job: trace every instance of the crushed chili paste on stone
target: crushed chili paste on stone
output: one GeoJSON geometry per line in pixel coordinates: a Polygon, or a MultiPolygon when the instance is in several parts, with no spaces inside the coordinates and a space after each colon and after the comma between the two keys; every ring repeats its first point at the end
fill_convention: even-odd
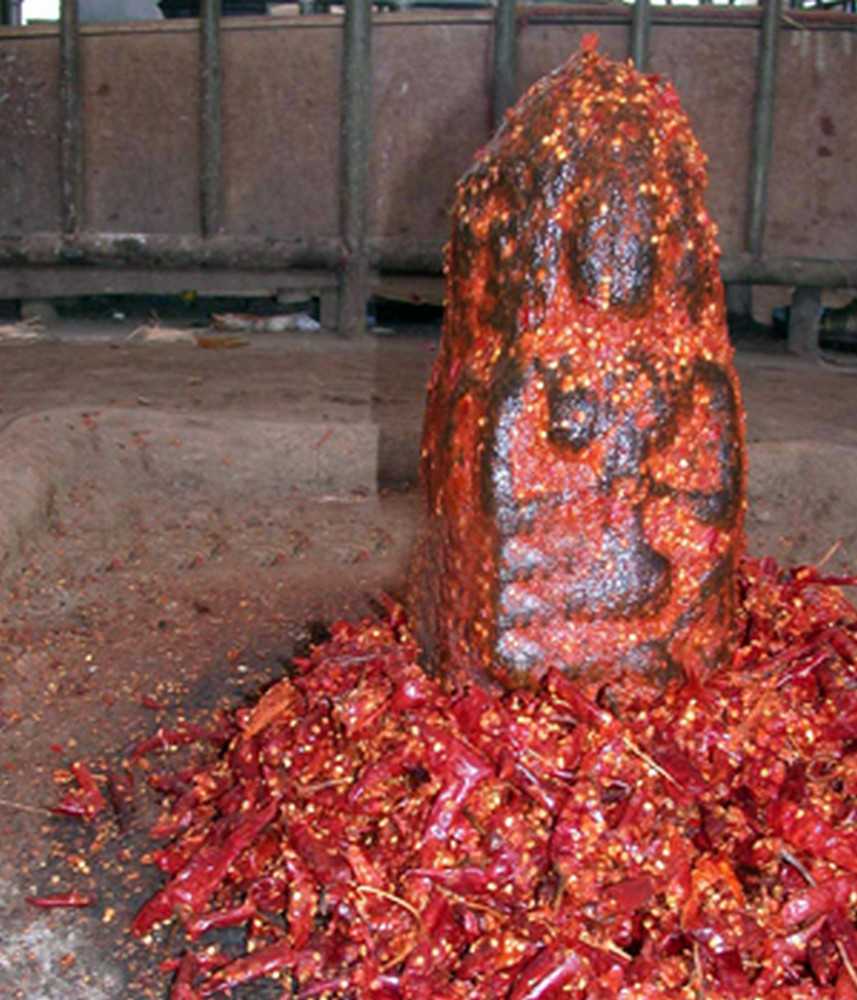
{"type": "Polygon", "coordinates": [[[743,547],[744,448],[743,413],[726,325],[714,224],[705,210],[706,162],[672,85],[605,58],[589,42],[568,63],[530,87],[459,184],[446,260],[446,311],[443,338],[429,386],[422,454],[428,521],[411,600],[418,637],[431,666],[448,673],[493,675],[506,685],[532,682],[551,668],[610,680],[629,670],[654,686],[683,672],[706,672],[735,647],[735,569],[743,547]]]}

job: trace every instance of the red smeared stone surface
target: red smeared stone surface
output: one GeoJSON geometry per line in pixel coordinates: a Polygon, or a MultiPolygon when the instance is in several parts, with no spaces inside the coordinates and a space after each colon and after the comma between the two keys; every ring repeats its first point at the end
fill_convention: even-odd
{"type": "Polygon", "coordinates": [[[715,228],[704,207],[705,159],[671,85],[599,55],[590,40],[568,63],[529,89],[459,184],[447,257],[447,316],[441,347],[430,383],[422,451],[422,475],[427,494],[429,524],[415,565],[413,602],[419,637],[431,665],[453,676],[491,675],[508,685],[532,682],[550,668],[608,682],[631,670],[655,685],[682,673],[703,673],[720,663],[735,644],[735,568],[743,547],[744,480],[743,411],[726,328],[715,228]]]}

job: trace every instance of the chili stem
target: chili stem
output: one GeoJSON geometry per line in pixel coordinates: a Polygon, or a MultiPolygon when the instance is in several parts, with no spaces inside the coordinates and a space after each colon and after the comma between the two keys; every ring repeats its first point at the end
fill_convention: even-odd
{"type": "Polygon", "coordinates": [[[857,989],[857,973],[844,945],[839,939],[834,939],[835,945],[845,968],[853,984],[857,989]]]}
{"type": "Polygon", "coordinates": [[[693,953],[694,967],[698,981],[697,996],[697,1000],[705,1000],[704,974],[703,972],[700,954],[700,950],[698,942],[694,942],[693,949],[693,953]]]}
{"type": "Polygon", "coordinates": [[[55,816],[48,808],[34,806],[6,799],[0,797],[0,806],[4,806],[8,808],[40,815],[55,816]]]}
{"type": "Polygon", "coordinates": [[[609,940],[603,943],[596,942],[587,931],[581,931],[578,938],[585,944],[596,949],[612,954],[629,962],[633,960],[632,956],[613,942],[609,940]]]}
{"type": "Polygon", "coordinates": [[[330,788],[353,784],[354,780],[353,776],[337,779],[332,779],[305,785],[299,784],[295,787],[300,793],[312,795],[319,791],[330,788]]]}
{"type": "Polygon", "coordinates": [[[435,884],[435,888],[448,898],[452,899],[470,908],[484,912],[490,915],[499,921],[503,920],[504,915],[497,910],[487,905],[468,898],[448,888],[441,885],[435,884]]]}
{"type": "Polygon", "coordinates": [[[418,911],[406,900],[394,894],[382,889],[366,884],[358,884],[356,887],[357,892],[361,894],[367,893],[376,895],[396,904],[405,909],[415,920],[421,932],[423,931],[422,919],[418,911]]]}
{"type": "MultiPolygon", "coordinates": [[[[394,894],[370,885],[360,884],[356,886],[358,894],[373,894],[392,902],[404,908],[415,921],[419,937],[424,937],[424,928],[420,914],[409,902],[394,894]]],[[[401,963],[415,947],[415,943],[408,943],[401,949],[399,953],[385,963],[382,967],[384,971],[401,963]]]]}
{"type": "Polygon", "coordinates": [[[811,873],[795,855],[784,847],[780,852],[781,859],[794,867],[810,886],[815,887],[817,883],[811,873]]]}
{"type": "Polygon", "coordinates": [[[822,557],[816,564],[816,568],[819,569],[832,558],[842,545],[842,540],[840,537],[831,545],[822,557]]]}
{"type": "Polygon", "coordinates": [[[628,750],[640,758],[643,762],[657,773],[677,787],[682,788],[681,784],[649,755],[638,746],[627,736],[623,734],[622,741],[628,750]]]}

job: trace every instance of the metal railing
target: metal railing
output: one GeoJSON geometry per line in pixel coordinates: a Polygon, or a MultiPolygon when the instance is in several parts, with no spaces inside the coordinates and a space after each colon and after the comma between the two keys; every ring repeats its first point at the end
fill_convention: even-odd
{"type": "MultiPolygon", "coordinates": [[[[62,0],[59,38],[61,123],[61,232],[0,241],[0,266],[79,264],[175,268],[196,266],[229,270],[315,268],[338,274],[338,328],[346,337],[363,333],[373,269],[440,274],[442,255],[440,242],[398,244],[370,238],[367,213],[372,120],[372,4],[367,0],[346,0],[342,25],[343,50],[339,109],[338,236],[298,241],[231,236],[224,232],[224,187],[222,145],[221,10],[219,0],[201,0],[198,26],[200,89],[198,117],[201,143],[199,235],[147,235],[136,242],[126,235],[87,232],[83,197],[84,151],[81,91],[79,0],[62,0]]],[[[722,259],[723,280],[739,284],[776,284],[821,287],[857,287],[857,259],[772,258],[764,253],[779,40],[783,24],[782,0],[764,0],[761,12],[749,10],[760,30],[756,70],[748,222],[743,252],[722,259]]],[[[573,4],[542,6],[519,5],[513,0],[497,0],[493,13],[492,109],[495,125],[516,97],[519,30],[522,23],[550,24],[584,20],[573,4]]],[[[640,69],[648,68],[651,35],[660,23],[670,23],[670,9],[647,0],[636,0],[632,10],[605,7],[612,17],[622,16],[629,25],[629,54],[640,69]]]]}

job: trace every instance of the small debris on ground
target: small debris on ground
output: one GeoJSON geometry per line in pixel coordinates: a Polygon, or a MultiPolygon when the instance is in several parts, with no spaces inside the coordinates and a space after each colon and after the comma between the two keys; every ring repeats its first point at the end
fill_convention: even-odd
{"type": "Polygon", "coordinates": [[[211,318],[212,327],[217,330],[262,333],[276,333],[292,331],[307,332],[317,331],[321,329],[320,323],[308,314],[301,312],[295,313],[268,315],[257,315],[246,313],[229,313],[213,314],[211,318]]]}
{"type": "Polygon", "coordinates": [[[184,343],[195,345],[200,348],[212,350],[221,349],[231,349],[246,346],[249,342],[246,338],[216,334],[211,335],[187,329],[161,326],[158,322],[139,326],[128,335],[127,340],[131,342],[138,341],[149,344],[158,344],[162,345],[184,343]]]}
{"type": "Polygon", "coordinates": [[[196,344],[196,335],[192,330],[163,326],[158,323],[149,323],[137,327],[128,335],[127,340],[131,342],[139,341],[152,344],[168,344],[181,343],[196,344]]]}
{"type": "Polygon", "coordinates": [[[0,343],[19,341],[33,341],[46,339],[46,335],[43,322],[36,317],[24,319],[14,323],[0,324],[0,343]]]}

